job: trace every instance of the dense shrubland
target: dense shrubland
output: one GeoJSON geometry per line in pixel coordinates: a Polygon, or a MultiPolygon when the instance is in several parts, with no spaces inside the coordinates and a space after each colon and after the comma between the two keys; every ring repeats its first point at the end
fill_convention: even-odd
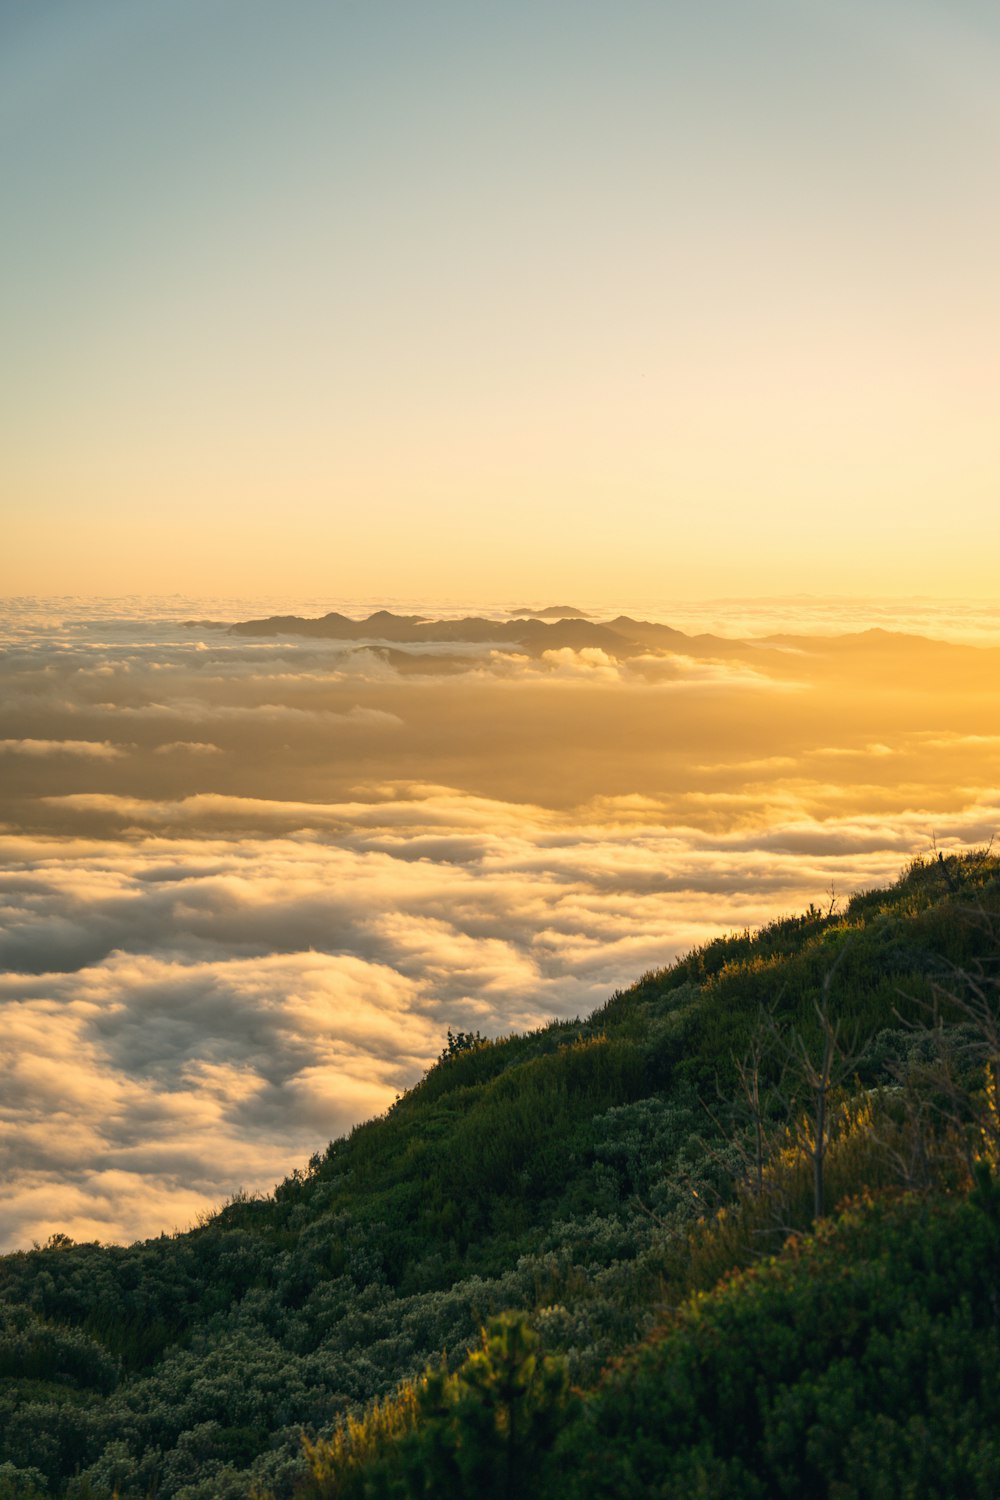
{"type": "Polygon", "coordinates": [[[1000,1487],[996,1400],[998,1245],[995,961],[1000,953],[1000,860],[983,853],[913,864],[894,887],[715,942],[615,995],[591,1018],[501,1040],[451,1034],[438,1064],[386,1113],[333,1144],[266,1198],[239,1197],[194,1231],[123,1248],[56,1242],[0,1260],[0,1496],[170,1497],[522,1494],[535,1494],[882,1495],[880,1472],[900,1477],[891,1494],[995,1494],[1000,1487]],[[824,1205],[853,1204],[815,1226],[816,1154],[821,1145],[824,1205]]]}
{"type": "Polygon", "coordinates": [[[492,1321],[479,1348],[450,1376],[436,1368],[308,1450],[311,1472],[304,1493],[316,1500],[392,1497],[517,1500],[620,1500],[624,1497],[842,1497],[957,1496],[993,1500],[1000,1475],[1000,1313],[996,1291],[1000,1269],[1000,1188],[986,1169],[971,1194],[857,1203],[808,1238],[790,1237],[780,1254],[684,1303],[583,1398],[569,1391],[566,1358],[539,1354],[521,1314],[492,1321]]]}

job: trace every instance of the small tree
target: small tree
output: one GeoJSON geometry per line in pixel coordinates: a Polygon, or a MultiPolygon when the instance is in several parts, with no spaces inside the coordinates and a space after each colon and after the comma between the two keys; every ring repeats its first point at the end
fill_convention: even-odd
{"type": "MultiPolygon", "coordinates": [[[[728,1124],[724,1124],[703,1100],[702,1104],[726,1143],[728,1162],[737,1161],[738,1180],[758,1200],[770,1192],[775,1198],[775,1210],[781,1197],[781,1178],[769,1170],[788,1149],[790,1124],[799,1115],[796,1141],[811,1163],[813,1190],[813,1217],[819,1221],[826,1213],[825,1167],[829,1148],[840,1120],[833,1103],[835,1097],[855,1072],[864,1053],[853,1034],[846,1033],[841,1019],[832,1014],[829,989],[839,958],[825,974],[821,994],[814,1004],[819,1030],[818,1043],[797,1030],[786,1036],[779,1030],[773,1011],[762,1010],[745,1056],[732,1058],[739,1087],[736,1100],[728,1100],[728,1124]],[[779,1070],[781,1074],[775,1083],[766,1082],[768,1075],[779,1070]]],[[[704,1141],[706,1152],[725,1166],[724,1155],[704,1141]]],[[[782,1218],[781,1228],[791,1228],[782,1218]]]]}
{"type": "Polygon", "coordinates": [[[518,1500],[530,1494],[539,1464],[551,1447],[568,1403],[568,1374],[565,1359],[540,1354],[538,1337],[524,1314],[508,1313],[492,1319],[482,1333],[481,1344],[455,1373],[429,1372],[419,1398],[418,1424],[404,1446],[409,1495],[430,1497],[447,1494],[457,1500],[518,1500]]]}
{"type": "Polygon", "coordinates": [[[570,1398],[566,1359],[540,1353],[539,1339],[523,1313],[506,1313],[490,1320],[478,1346],[453,1374],[443,1366],[429,1368],[421,1379],[404,1386],[395,1398],[373,1405],[362,1419],[344,1421],[332,1438],[304,1444],[311,1472],[302,1493],[323,1500],[372,1500],[390,1496],[408,1500],[523,1500],[533,1493],[539,1470],[566,1416],[570,1398]]]}
{"type": "Polygon", "coordinates": [[[719,1104],[715,1109],[703,1099],[699,1101],[725,1144],[725,1152],[720,1152],[712,1143],[701,1137],[701,1143],[708,1156],[728,1172],[732,1172],[734,1157],[739,1180],[758,1198],[764,1193],[766,1169],[775,1152],[775,1106],[780,1104],[780,1089],[765,1081],[774,1028],[773,1011],[761,1008],[748,1047],[742,1058],[733,1053],[732,1060],[738,1085],[735,1098],[715,1080],[719,1104]]]}
{"type": "Polygon", "coordinates": [[[864,1053],[856,1033],[846,1031],[841,1017],[834,1017],[830,1001],[833,976],[846,951],[845,946],[824,975],[821,993],[814,1006],[819,1028],[818,1047],[797,1030],[790,1038],[782,1038],[775,1027],[774,1034],[786,1063],[784,1078],[789,1106],[805,1094],[808,1109],[803,1122],[803,1144],[812,1165],[814,1220],[821,1220],[826,1212],[825,1167],[835,1121],[832,1098],[855,1073],[864,1053]]]}
{"type": "Polygon", "coordinates": [[[468,1051],[474,1051],[486,1045],[486,1039],[478,1032],[453,1031],[449,1028],[447,1032],[447,1044],[440,1054],[440,1061],[448,1060],[468,1051]]]}

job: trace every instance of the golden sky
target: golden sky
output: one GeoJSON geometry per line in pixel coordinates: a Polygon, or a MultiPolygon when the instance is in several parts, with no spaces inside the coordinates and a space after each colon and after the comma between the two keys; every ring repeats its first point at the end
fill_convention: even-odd
{"type": "Polygon", "coordinates": [[[994,187],[1000,135],[1000,18],[983,0],[723,0],[711,6],[557,0],[489,7],[442,0],[363,4],[92,0],[87,6],[5,7],[0,22],[0,176],[7,228],[0,251],[0,498],[4,514],[0,592],[90,594],[156,591],[610,597],[791,593],[990,595],[1000,535],[1000,201],[994,187]]]}

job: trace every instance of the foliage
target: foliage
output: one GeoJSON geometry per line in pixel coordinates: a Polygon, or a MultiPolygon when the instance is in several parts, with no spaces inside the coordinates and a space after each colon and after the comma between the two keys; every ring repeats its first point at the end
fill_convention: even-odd
{"type": "Polygon", "coordinates": [[[669,1326],[612,1372],[559,1442],[559,1483],[536,1493],[572,1498],[694,1494],[707,1497],[830,1495],[845,1497],[962,1495],[986,1500],[1000,1489],[1000,1306],[996,1294],[1000,1264],[1000,1189],[988,1178],[978,1199],[857,1205],[811,1240],[790,1242],[781,1255],[688,1304],[669,1326]]]}
{"type": "Polygon", "coordinates": [[[377,1404],[363,1420],[340,1425],[332,1440],[305,1445],[311,1473],[301,1493],[319,1500],[354,1500],[366,1496],[399,1496],[414,1500],[446,1495],[462,1500],[517,1500],[528,1493],[570,1409],[567,1361],[538,1352],[539,1338],[522,1315],[506,1314],[492,1320],[482,1332],[481,1343],[452,1375],[440,1365],[428,1369],[418,1383],[406,1384],[391,1402],[377,1404]]]}
{"type": "MultiPolygon", "coordinates": [[[[791,1314],[820,1340],[822,1319],[807,1297],[809,1275],[830,1300],[830,1327],[874,1307],[872,1256],[910,1266],[913,1306],[883,1267],[885,1296],[900,1318],[897,1333],[873,1322],[864,1347],[890,1391],[906,1358],[922,1358],[943,1396],[934,1410],[914,1405],[904,1433],[877,1404],[864,1432],[892,1474],[925,1449],[927,1471],[975,1487],[993,1459],[955,1371],[975,1385],[994,1334],[970,1332],[958,1310],[947,1328],[919,1288],[945,1282],[943,1242],[952,1234],[987,1252],[988,1191],[973,1176],[997,1160],[996,956],[1000,953],[1000,860],[983,854],[914,863],[890,889],[857,894],[842,912],[811,910],[710,944],[616,994],[591,1018],[500,1039],[451,1034],[439,1062],[384,1115],[333,1143],[266,1197],[238,1197],[192,1231],[125,1247],[53,1242],[0,1259],[0,1496],[192,1500],[293,1492],[308,1473],[301,1433],[327,1466],[323,1484],[345,1484],[344,1463],[366,1493],[419,1494],[420,1475],[449,1471],[450,1494],[489,1469],[489,1484],[531,1466],[541,1476],[557,1417],[583,1451],[609,1434],[641,1376],[598,1378],[610,1361],[638,1345],[636,1370],[678,1369],[734,1336],[763,1350],[799,1338],[791,1314]],[[815,1211],[808,1079],[789,1074],[786,1055],[822,1056],[824,988],[831,1013],[853,1038],[851,1076],[832,1078],[823,1121],[825,1203],[870,1189],[881,1202],[779,1255],[778,1269],[758,1268],[790,1235],[810,1235],[815,1211]],[[761,1048],[757,1100],[765,1152],[748,1172],[754,1149],[741,1070],[765,1014],[786,1044],[761,1048]],[[737,1267],[748,1272],[708,1302],[680,1311],[737,1267]],[[941,1251],[941,1264],[915,1260],[919,1224],[941,1251]],[[597,1391],[571,1419],[564,1381],[597,1391]],[[897,1209],[880,1198],[904,1190],[918,1194],[897,1209]]],[[[815,1390],[760,1397],[770,1425],[750,1457],[707,1436],[713,1421],[736,1428],[751,1388],[735,1374],[736,1346],[716,1366],[721,1384],[715,1397],[690,1377],[684,1420],[695,1423],[680,1492],[739,1493],[786,1493],[798,1462],[828,1474],[808,1444],[849,1442],[867,1386],[853,1390],[840,1354],[829,1353],[842,1383],[804,1363],[815,1390]]],[[[959,1242],[952,1295],[990,1297],[959,1242]]],[[[642,1447],[623,1442],[622,1459],[640,1470],[642,1447]]]]}

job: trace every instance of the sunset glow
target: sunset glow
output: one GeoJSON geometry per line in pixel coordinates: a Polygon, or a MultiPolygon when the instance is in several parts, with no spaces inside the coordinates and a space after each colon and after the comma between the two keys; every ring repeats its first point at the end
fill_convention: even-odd
{"type": "Polygon", "coordinates": [[[997,546],[1000,214],[993,173],[1000,137],[997,18],[983,5],[726,3],[715,7],[549,3],[540,6],[249,4],[97,4],[7,10],[0,59],[0,171],[10,225],[2,253],[4,593],[279,594],[661,598],[784,593],[990,595],[997,546]]]}

